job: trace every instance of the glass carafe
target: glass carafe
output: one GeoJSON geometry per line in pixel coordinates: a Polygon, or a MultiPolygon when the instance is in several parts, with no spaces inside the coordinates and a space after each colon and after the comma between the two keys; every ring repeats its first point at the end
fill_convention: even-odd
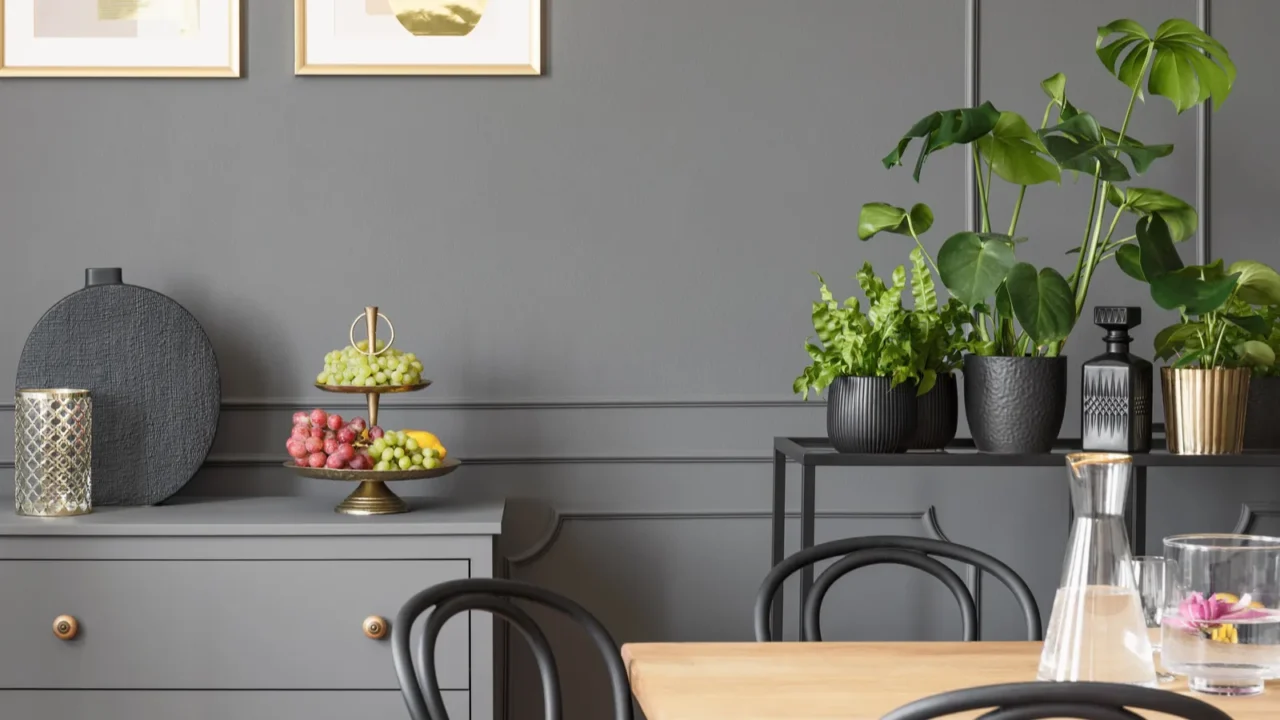
{"type": "Polygon", "coordinates": [[[1132,567],[1132,556],[1123,519],[1124,504],[1132,471],[1132,457],[1122,454],[1100,453],[1079,453],[1066,456],[1074,516],[1060,586],[1056,593],[1037,677],[1043,681],[1093,681],[1155,686],[1156,680],[1152,650],[1132,567]]]}

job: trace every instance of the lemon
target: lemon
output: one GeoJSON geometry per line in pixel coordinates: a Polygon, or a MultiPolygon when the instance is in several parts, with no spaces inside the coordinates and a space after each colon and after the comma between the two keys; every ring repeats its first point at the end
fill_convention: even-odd
{"type": "Polygon", "coordinates": [[[1239,602],[1239,597],[1233,594],[1224,592],[1222,593],[1216,593],[1214,597],[1223,602],[1233,605],[1239,602]]]}
{"type": "Polygon", "coordinates": [[[405,435],[415,440],[418,445],[422,448],[428,448],[435,449],[439,454],[440,459],[447,457],[447,450],[440,441],[438,437],[432,433],[421,430],[404,430],[405,435]]]}

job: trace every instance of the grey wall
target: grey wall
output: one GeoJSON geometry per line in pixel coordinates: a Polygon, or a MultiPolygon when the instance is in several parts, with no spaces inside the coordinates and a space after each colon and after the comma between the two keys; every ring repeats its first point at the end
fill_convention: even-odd
{"type": "MultiPolygon", "coordinates": [[[[769,457],[773,435],[821,435],[824,410],[789,396],[790,381],[802,367],[815,268],[846,294],[863,259],[884,271],[906,259],[903,242],[858,243],[853,234],[862,201],[929,202],[939,217],[930,248],[967,222],[963,152],[939,153],[917,187],[906,170],[884,171],[877,162],[909,124],[930,111],[966,103],[966,58],[976,49],[979,96],[1038,120],[1043,107],[1038,80],[1065,71],[1074,102],[1117,124],[1127,96],[1093,56],[1094,26],[1122,16],[1153,25],[1168,15],[1196,18],[1197,0],[982,0],[973,49],[962,0],[702,0],[546,0],[547,74],[540,78],[294,78],[291,3],[247,2],[247,77],[239,80],[9,80],[0,85],[0,215],[5,221],[0,269],[0,377],[13,377],[24,336],[46,308],[79,285],[84,266],[121,265],[128,281],[166,292],[191,309],[210,333],[222,363],[226,403],[215,453],[189,493],[338,494],[341,488],[292,478],[276,467],[290,412],[302,405],[357,411],[309,388],[324,352],[344,344],[347,325],[367,302],[393,317],[402,346],[420,353],[436,386],[416,397],[391,400],[384,424],[435,429],[471,467],[417,491],[519,499],[509,539],[513,574],[566,592],[595,609],[623,641],[749,639],[751,597],[769,562],[769,457]]],[[[855,534],[923,532],[919,515],[932,506],[949,538],[999,554],[1032,583],[1047,615],[1060,568],[1068,499],[1060,470],[997,469],[978,471],[892,470],[820,474],[818,540],[855,534]]],[[[1280,151],[1254,138],[1274,106],[1268,75],[1280,52],[1261,32],[1280,20],[1280,9],[1265,0],[1212,2],[1212,27],[1242,67],[1237,91],[1211,124],[1211,248],[1215,256],[1280,262],[1280,250],[1263,228],[1280,151]]],[[[847,638],[954,638],[954,611],[943,591],[905,571],[872,568],[833,594],[827,634],[847,638]]],[[[1152,473],[1150,541],[1178,531],[1229,529],[1244,503],[1280,497],[1267,473],[1152,473]]],[[[1142,140],[1179,146],[1144,182],[1192,200],[1197,194],[1197,117],[1154,97],[1140,107],[1132,128],[1142,140]]],[[[1025,258],[1063,268],[1082,231],[1088,187],[1031,190],[1024,215],[1025,258]]],[[[1162,321],[1140,288],[1106,266],[1090,300],[1141,304],[1152,312],[1138,336],[1143,352],[1162,321]]],[[[988,638],[1018,637],[1011,599],[995,587],[987,593],[988,638]]],[[[566,648],[584,674],[579,689],[602,679],[584,647],[568,637],[566,648]]],[[[1099,349],[1098,331],[1084,326],[1067,350],[1075,363],[1099,349]]],[[[533,698],[529,670],[518,655],[513,678],[517,708],[533,698]]],[[[598,717],[595,694],[572,692],[574,718],[598,717]]],[[[1065,435],[1079,424],[1074,382],[1065,435]]],[[[994,206],[1006,218],[1012,194],[1003,186],[994,206]]]]}

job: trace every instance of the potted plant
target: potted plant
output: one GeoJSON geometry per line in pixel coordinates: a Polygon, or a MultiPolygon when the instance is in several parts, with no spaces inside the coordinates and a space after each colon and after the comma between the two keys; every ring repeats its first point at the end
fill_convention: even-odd
{"type": "MultiPolygon", "coordinates": [[[[903,266],[896,267],[887,286],[867,263],[855,276],[868,302],[865,313],[857,297],[838,303],[819,275],[821,301],[813,303],[812,318],[818,341],[805,343],[812,362],[793,383],[793,390],[807,399],[809,392],[828,390],[828,433],[834,447],[841,452],[879,453],[899,452],[946,434],[945,419],[925,418],[932,437],[916,437],[919,416],[917,396],[929,397],[937,385],[940,372],[944,375],[952,368],[961,350],[953,346],[964,342],[963,325],[968,315],[955,300],[941,306],[921,252],[912,253],[911,291],[917,308],[908,311],[902,303],[907,280],[903,266]]],[[[925,405],[929,412],[947,413],[945,398],[925,405]]],[[[950,436],[942,440],[943,444],[954,437],[954,400],[950,436]]]]}
{"type": "MultiPolygon", "coordinates": [[[[1153,36],[1132,20],[1119,20],[1099,28],[1095,52],[1107,69],[1131,90],[1119,130],[1112,130],[1067,100],[1065,75],[1055,74],[1040,84],[1049,99],[1038,130],[1017,113],[999,110],[992,104],[931,113],[911,127],[882,162],[888,169],[899,165],[912,140],[921,140],[912,175],[917,181],[930,154],[954,145],[969,145],[981,214],[980,230],[954,234],[941,245],[934,266],[946,288],[972,313],[972,354],[964,358],[966,414],[978,449],[997,452],[1043,452],[1049,450],[1060,429],[1065,409],[1067,365],[1062,350],[1084,306],[1098,264],[1114,256],[1122,268],[1134,261],[1134,235],[1115,237],[1124,217],[1163,218],[1174,242],[1190,238],[1199,220],[1191,205],[1160,190],[1122,185],[1173,150],[1172,145],[1146,145],[1127,132],[1144,80],[1150,93],[1168,98],[1179,113],[1210,99],[1217,108],[1228,95],[1237,73],[1225,48],[1191,22],[1174,18],[1161,24],[1153,36]],[[1068,252],[1074,255],[1074,270],[1065,276],[1053,268],[1038,268],[1017,260],[1014,249],[1026,239],[1017,235],[1018,222],[1029,186],[1060,182],[1063,170],[1092,176],[1092,192],[1081,242],[1068,252]],[[995,177],[1018,188],[1006,234],[994,232],[989,204],[995,177]],[[1114,207],[1106,223],[1108,205],[1114,207]]],[[[919,235],[932,224],[933,212],[922,204],[907,210],[883,203],[870,203],[862,207],[858,237],[865,240],[887,230],[911,236],[922,251],[919,235]]]]}
{"type": "Polygon", "coordinates": [[[1155,354],[1170,365],[1161,369],[1168,451],[1180,454],[1237,454],[1243,448],[1251,373],[1274,366],[1277,356],[1267,341],[1274,329],[1270,321],[1280,303],[1280,273],[1256,261],[1239,261],[1224,269],[1222,259],[1205,265],[1184,266],[1174,246],[1166,222],[1158,216],[1142,220],[1137,225],[1136,265],[1126,267],[1126,272],[1149,285],[1152,298],[1162,308],[1179,311],[1179,321],[1161,330],[1155,338],[1155,354]]]}
{"type": "MultiPolygon", "coordinates": [[[[1244,450],[1280,450],[1280,423],[1275,422],[1274,415],[1280,406],[1280,364],[1274,363],[1270,365],[1254,367],[1250,381],[1245,426],[1244,450]]],[[[1263,340],[1275,354],[1280,355],[1280,307],[1271,306],[1263,309],[1262,317],[1271,329],[1263,340]]]]}

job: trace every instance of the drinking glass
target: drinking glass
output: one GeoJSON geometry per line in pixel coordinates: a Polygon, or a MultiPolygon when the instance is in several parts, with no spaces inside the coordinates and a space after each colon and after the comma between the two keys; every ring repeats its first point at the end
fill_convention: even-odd
{"type": "MultiPolygon", "coordinates": [[[[1160,556],[1135,556],[1133,562],[1135,581],[1138,591],[1144,619],[1147,627],[1153,654],[1161,654],[1161,625],[1165,607],[1174,598],[1176,591],[1175,586],[1177,567],[1175,562],[1160,556]]],[[[1161,659],[1155,663],[1158,682],[1170,682],[1176,677],[1165,671],[1161,659]]]]}
{"type": "Polygon", "coordinates": [[[1167,537],[1164,541],[1165,555],[1176,563],[1176,593],[1166,604],[1162,617],[1162,661],[1169,672],[1189,676],[1188,685],[1193,691],[1225,695],[1248,695],[1263,692],[1264,680],[1280,677],[1280,538],[1234,534],[1204,534],[1167,537]]]}

